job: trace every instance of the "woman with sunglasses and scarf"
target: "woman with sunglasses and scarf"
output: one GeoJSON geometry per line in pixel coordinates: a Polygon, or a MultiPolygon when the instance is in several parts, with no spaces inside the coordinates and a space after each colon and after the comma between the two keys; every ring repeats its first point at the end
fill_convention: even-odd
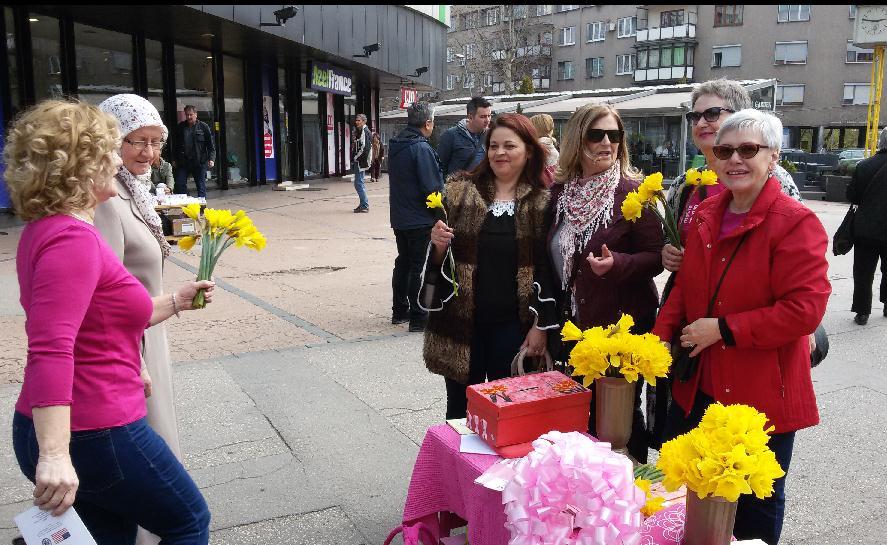
{"type": "MultiPolygon", "coordinates": [[[[692,138],[695,145],[705,157],[706,164],[698,170],[710,169],[715,160],[712,149],[719,126],[735,112],[752,106],[752,101],[747,91],[736,81],[724,79],[707,81],[695,88],[691,95],[691,111],[685,115],[692,130],[692,138]]],[[[721,183],[711,186],[704,186],[687,184],[685,174],[681,174],[670,187],[666,197],[668,203],[679,219],[679,232],[683,247],[696,210],[703,200],[721,193],[726,188],[721,183]]],[[[655,387],[647,388],[647,425],[651,448],[658,449],[661,444],[665,418],[670,404],[669,379],[660,379],[655,387]]],[[[664,268],[672,272],[663,290],[662,300],[663,304],[668,297],[677,272],[681,268],[684,252],[667,242],[662,249],[662,261],[664,268]]],[[[801,200],[800,194],[790,174],[778,165],[774,165],[773,173],[784,193],[797,200],[801,200]]]]}
{"type": "MultiPolygon", "coordinates": [[[[678,337],[681,347],[692,349],[691,356],[699,355],[698,364],[672,380],[673,402],[665,422],[665,441],[696,428],[706,408],[713,403],[749,405],[764,413],[775,428],[768,443],[784,471],[789,471],[795,431],[818,424],[819,418],[811,377],[808,338],[823,318],[831,288],[827,275],[827,233],[814,213],[782,192],[778,181],[771,173],[779,155],[782,139],[782,124],[774,115],[753,109],[739,110],[722,124],[712,148],[713,167],[726,190],[700,204],[688,229],[685,261],[652,331],[664,340],[678,337]]],[[[782,528],[785,499],[785,476],[774,483],[774,494],[763,501],[750,494],[740,496],[733,534],[740,539],[761,539],[770,545],[777,544],[782,528]]]]}
{"type": "MultiPolygon", "coordinates": [[[[566,125],[551,199],[554,217],[548,236],[548,246],[554,270],[554,284],[563,289],[558,301],[562,325],[568,319],[582,329],[614,323],[625,313],[634,317],[636,333],[649,332],[655,320],[658,294],[652,279],[663,270],[660,254],[663,243],[662,228],[654,215],[646,214],[636,222],[629,222],[621,215],[621,206],[627,194],[638,187],[641,174],[630,165],[623,123],[617,111],[609,105],[588,105],[575,112],[566,125]]],[[[630,455],[640,462],[647,462],[647,444],[640,407],[641,381],[637,385],[632,435],[627,447],[630,455]]],[[[558,360],[567,361],[566,347],[561,346],[554,340],[552,354],[558,360]]],[[[592,401],[589,428],[595,434],[595,407],[592,401]]]]}

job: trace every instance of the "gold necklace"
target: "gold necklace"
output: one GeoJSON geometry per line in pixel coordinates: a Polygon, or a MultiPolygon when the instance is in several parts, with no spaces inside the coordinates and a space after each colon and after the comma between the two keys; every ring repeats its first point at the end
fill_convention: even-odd
{"type": "Polygon", "coordinates": [[[94,225],[93,221],[87,217],[84,217],[72,211],[67,212],[67,216],[68,215],[91,225],[94,225]]]}

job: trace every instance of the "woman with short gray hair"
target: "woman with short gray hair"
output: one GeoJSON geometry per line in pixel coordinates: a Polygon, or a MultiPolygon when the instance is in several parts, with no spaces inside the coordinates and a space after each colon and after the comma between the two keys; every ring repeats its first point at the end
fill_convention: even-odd
{"type": "MultiPolygon", "coordinates": [[[[750,405],[764,414],[775,429],[768,442],[783,470],[788,472],[796,431],[816,425],[819,417],[811,376],[808,338],[822,320],[831,289],[825,253],[829,239],[815,213],[782,192],[778,181],[772,174],[782,141],[782,124],[774,115],[747,108],[736,113],[722,123],[712,147],[714,169],[725,190],[701,203],[687,232],[685,262],[657,318],[653,333],[664,339],[673,339],[699,359],[695,365],[675,365],[671,391],[674,400],[666,419],[664,440],[672,439],[697,427],[707,407],[713,403],[750,405]]],[[[751,494],[740,495],[733,534],[740,539],[760,539],[771,545],[776,545],[782,530],[785,500],[785,476],[775,481],[773,495],[763,500],[751,494]]]]}

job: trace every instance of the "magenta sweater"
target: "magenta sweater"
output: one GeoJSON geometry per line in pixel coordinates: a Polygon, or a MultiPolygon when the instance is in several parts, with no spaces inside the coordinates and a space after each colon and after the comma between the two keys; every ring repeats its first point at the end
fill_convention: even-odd
{"type": "Polygon", "coordinates": [[[153,310],[152,300],[140,282],[130,274],[93,226],[66,215],[54,215],[30,222],[24,229],[17,251],[17,271],[20,290],[20,301],[27,318],[28,355],[23,384],[15,409],[25,416],[32,417],[32,408],[62,405],[71,405],[71,431],[111,428],[132,423],[146,415],[146,405],[140,373],[140,342],[153,310]]]}

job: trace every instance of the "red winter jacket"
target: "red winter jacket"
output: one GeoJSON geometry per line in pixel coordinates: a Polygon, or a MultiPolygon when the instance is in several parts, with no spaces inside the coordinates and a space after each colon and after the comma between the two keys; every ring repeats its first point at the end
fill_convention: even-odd
{"type": "Polygon", "coordinates": [[[770,178],[741,225],[719,242],[720,222],[733,193],[726,191],[703,202],[697,211],[688,235],[684,259],[673,290],[659,314],[653,332],[663,339],[672,339],[682,320],[690,323],[705,316],[714,288],[743,233],[749,232],[724,279],[711,317],[724,317],[735,340],[735,346],[727,346],[720,340],[701,352],[700,366],[690,381],[673,381],[673,398],[688,414],[693,405],[704,365],[711,365],[715,400],[725,404],[744,403],[764,412],[779,433],[793,431],[818,424],[819,418],[811,377],[808,338],[822,320],[831,289],[827,276],[827,234],[817,217],[805,206],[784,195],[777,180],[770,178]]]}

